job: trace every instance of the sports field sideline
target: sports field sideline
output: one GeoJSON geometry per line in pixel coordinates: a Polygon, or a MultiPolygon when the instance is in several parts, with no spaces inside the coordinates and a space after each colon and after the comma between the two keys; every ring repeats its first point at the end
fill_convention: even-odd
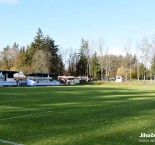
{"type": "Polygon", "coordinates": [[[155,86],[150,86],[146,87],[142,86],[111,86],[113,85],[105,86],[94,86],[89,85],[85,86],[42,87],[12,87],[0,88],[0,145],[8,145],[10,144],[17,145],[21,144],[26,145],[136,145],[155,144],[155,142],[151,142],[151,138],[140,138],[141,133],[152,134],[150,133],[155,133],[155,86]],[[150,143],[141,142],[148,139],[150,143]]]}

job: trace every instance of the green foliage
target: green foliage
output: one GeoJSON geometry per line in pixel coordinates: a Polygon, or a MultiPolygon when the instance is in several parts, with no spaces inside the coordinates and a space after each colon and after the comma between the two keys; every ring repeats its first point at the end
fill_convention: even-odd
{"type": "Polygon", "coordinates": [[[87,68],[88,70],[87,63],[88,65],[87,60],[87,59],[84,55],[80,54],[80,58],[77,64],[77,75],[79,75],[83,76],[87,75],[87,70],[88,72],[87,68]]]}
{"type": "Polygon", "coordinates": [[[100,65],[98,61],[97,55],[95,52],[92,58],[92,76],[94,80],[96,80],[100,79],[100,65]]]}
{"type": "Polygon", "coordinates": [[[62,60],[61,55],[57,54],[59,53],[58,45],[55,45],[55,41],[51,38],[48,36],[44,37],[42,30],[39,28],[36,36],[35,37],[33,42],[26,48],[24,47],[18,48],[19,46],[18,44],[14,43],[12,47],[8,46],[6,48],[5,47],[1,53],[2,59],[0,59],[0,69],[11,70],[20,70],[27,74],[29,73],[36,72],[56,73],[61,74],[63,73],[63,64],[62,60]]]}
{"type": "Polygon", "coordinates": [[[88,57],[87,59],[88,52],[87,54],[88,50],[88,42],[83,39],[82,38],[82,42],[81,47],[79,51],[79,61],[77,62],[77,66],[76,71],[77,69],[77,75],[79,75],[84,76],[88,74],[88,57]]]}
{"type": "Polygon", "coordinates": [[[32,62],[32,67],[34,72],[53,72],[57,73],[62,74],[63,69],[63,65],[60,54],[59,56],[58,53],[58,45],[55,45],[55,41],[51,38],[49,36],[45,37],[44,36],[40,28],[39,27],[37,34],[37,35],[34,39],[34,43],[33,41],[29,50],[32,62]],[[40,64],[41,66],[38,65],[40,64]]]}
{"type": "Polygon", "coordinates": [[[140,79],[144,79],[144,75],[146,74],[146,68],[143,63],[140,63],[139,69],[140,75],[140,79]]]}
{"type": "MultiPolygon", "coordinates": [[[[26,74],[34,72],[38,72],[57,73],[60,75],[64,75],[85,76],[91,76],[95,79],[114,78],[118,74],[123,76],[128,80],[137,78],[144,79],[144,76],[149,79],[152,75],[155,76],[155,57],[148,55],[149,51],[146,49],[145,55],[143,57],[143,63],[140,63],[136,56],[137,55],[132,55],[128,53],[124,56],[120,55],[119,56],[113,55],[109,55],[105,52],[108,50],[103,49],[104,47],[100,44],[99,48],[100,48],[99,54],[96,53],[92,46],[90,47],[89,41],[82,39],[80,47],[78,51],[74,53],[70,52],[68,60],[61,57],[59,47],[55,42],[56,41],[49,36],[45,36],[40,28],[39,28],[33,41],[30,45],[26,46],[19,47],[18,43],[14,43],[11,47],[7,45],[0,53],[0,69],[9,70],[21,70],[26,74]],[[151,68],[146,68],[146,64],[150,59],[150,57],[152,58],[151,64],[151,68]],[[65,64],[68,61],[68,68],[64,68],[63,59],[65,64]]],[[[67,55],[65,52],[63,55],[67,55]]]]}
{"type": "Polygon", "coordinates": [[[152,74],[155,78],[155,55],[152,59],[151,68],[152,74]]]}

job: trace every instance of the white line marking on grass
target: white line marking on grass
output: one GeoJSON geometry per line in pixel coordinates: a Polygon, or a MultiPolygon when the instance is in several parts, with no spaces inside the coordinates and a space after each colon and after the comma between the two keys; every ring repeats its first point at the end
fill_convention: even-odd
{"type": "Polygon", "coordinates": [[[48,111],[44,112],[41,112],[32,114],[22,115],[13,117],[5,118],[0,118],[0,121],[10,120],[14,119],[27,117],[32,116],[38,115],[45,114],[52,112],[53,111],[48,111]]]}
{"type": "Polygon", "coordinates": [[[0,139],[0,143],[1,142],[5,144],[8,143],[6,144],[17,145],[22,145],[24,144],[20,144],[13,142],[9,141],[0,139]]]}
{"type": "Polygon", "coordinates": [[[18,109],[22,107],[18,107],[8,106],[0,106],[0,109],[18,109]]]}

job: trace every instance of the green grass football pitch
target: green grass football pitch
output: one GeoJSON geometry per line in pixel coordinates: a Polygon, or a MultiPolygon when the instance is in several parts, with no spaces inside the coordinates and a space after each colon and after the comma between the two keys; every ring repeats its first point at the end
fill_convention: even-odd
{"type": "Polygon", "coordinates": [[[7,145],[11,144],[16,145],[20,144],[29,145],[136,145],[155,144],[155,138],[141,138],[139,137],[141,133],[146,133],[148,134],[155,133],[155,87],[153,86],[146,87],[142,86],[102,86],[64,86],[60,87],[25,87],[21,88],[15,87],[10,87],[0,88],[0,145],[7,145]]]}

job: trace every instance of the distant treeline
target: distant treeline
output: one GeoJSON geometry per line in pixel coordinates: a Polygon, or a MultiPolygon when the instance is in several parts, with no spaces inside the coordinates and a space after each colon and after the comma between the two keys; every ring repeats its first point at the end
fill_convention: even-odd
{"type": "Polygon", "coordinates": [[[77,51],[69,49],[60,51],[59,45],[55,44],[55,40],[54,40],[49,36],[44,36],[42,30],[39,28],[35,37],[33,41],[30,45],[21,47],[15,42],[12,47],[8,46],[4,48],[0,53],[0,70],[21,70],[24,74],[35,73],[58,73],[58,75],[88,76],[92,76],[92,78],[98,80],[102,80],[115,77],[116,75],[120,75],[129,80],[134,78],[135,79],[139,79],[152,78],[155,74],[155,60],[154,53],[149,52],[150,48],[148,48],[146,44],[149,41],[143,41],[140,49],[143,53],[141,57],[139,57],[139,54],[134,54],[134,55],[130,53],[130,47],[126,48],[126,56],[120,55],[110,55],[107,53],[107,49],[102,41],[99,41],[98,47],[94,48],[93,44],[91,44],[88,40],[82,39],[81,45],[77,51]],[[143,58],[142,62],[139,58],[143,58]]]}

